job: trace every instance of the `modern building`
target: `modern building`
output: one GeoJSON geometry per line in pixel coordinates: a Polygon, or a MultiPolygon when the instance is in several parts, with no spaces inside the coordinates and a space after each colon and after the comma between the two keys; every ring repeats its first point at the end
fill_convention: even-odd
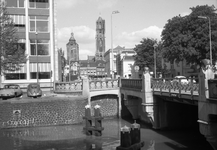
{"type": "MultiPolygon", "coordinates": [[[[104,56],[106,61],[106,66],[105,64],[106,68],[105,69],[108,75],[111,76],[112,76],[112,70],[114,73],[114,75],[119,75],[124,77],[124,75],[128,75],[130,73],[123,73],[123,68],[125,68],[126,67],[122,66],[121,61],[122,61],[126,58],[123,56],[128,56],[132,57],[131,60],[133,60],[134,63],[133,57],[132,56],[136,54],[134,50],[131,48],[127,48],[119,46],[117,46],[117,47],[113,49],[113,59],[112,56],[112,52],[110,48],[108,51],[107,50],[104,56]]],[[[128,57],[127,59],[129,59],[128,57]]]]}
{"type": "Polygon", "coordinates": [[[52,84],[47,84],[59,79],[58,78],[58,61],[54,61],[58,59],[58,57],[56,37],[57,36],[56,31],[56,20],[55,5],[54,0],[5,0],[8,13],[13,20],[17,29],[17,34],[19,38],[19,44],[25,48],[25,52],[27,56],[27,61],[22,64],[24,66],[18,71],[10,71],[6,72],[5,76],[2,77],[2,84],[9,83],[16,83],[26,88],[27,84],[34,82],[39,82],[41,86],[52,86],[52,84]]]}
{"type": "Polygon", "coordinates": [[[125,48],[123,49],[117,53],[116,57],[115,55],[116,61],[116,69],[117,75],[122,76],[120,77],[131,78],[135,77],[135,69],[134,71],[135,66],[135,64],[134,66],[135,61],[133,57],[133,56],[137,54],[136,53],[132,48],[125,48]]]}

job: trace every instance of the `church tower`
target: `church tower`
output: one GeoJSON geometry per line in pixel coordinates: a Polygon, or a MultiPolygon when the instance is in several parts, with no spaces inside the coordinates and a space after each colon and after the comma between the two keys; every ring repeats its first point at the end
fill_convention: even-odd
{"type": "Polygon", "coordinates": [[[105,46],[105,20],[103,20],[100,16],[96,22],[96,49],[95,60],[104,60],[105,46]]]}
{"type": "Polygon", "coordinates": [[[66,46],[67,48],[67,63],[69,66],[69,80],[67,81],[72,81],[78,78],[79,74],[79,45],[77,44],[73,33],[71,33],[71,37],[70,37],[69,41],[66,46]]]}
{"type": "Polygon", "coordinates": [[[79,47],[77,43],[76,42],[75,37],[74,39],[74,35],[75,34],[71,33],[71,37],[70,37],[69,41],[66,46],[67,48],[67,59],[68,63],[70,61],[79,61],[79,47]]]}

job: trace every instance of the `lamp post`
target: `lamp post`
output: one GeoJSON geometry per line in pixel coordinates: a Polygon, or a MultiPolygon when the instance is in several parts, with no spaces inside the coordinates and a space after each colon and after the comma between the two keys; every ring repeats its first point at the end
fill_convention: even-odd
{"type": "Polygon", "coordinates": [[[71,80],[71,67],[70,62],[71,64],[71,59],[69,57],[69,63],[68,61],[69,65],[69,83],[71,80]]]}
{"type": "Polygon", "coordinates": [[[113,11],[111,15],[111,44],[112,58],[112,70],[111,68],[112,72],[112,78],[114,78],[114,61],[113,48],[113,35],[112,31],[113,33],[112,28],[112,15],[115,14],[119,13],[119,11],[115,10],[117,11],[113,11]]]}
{"type": "Polygon", "coordinates": [[[212,66],[212,48],[211,35],[211,22],[210,17],[206,16],[198,16],[198,18],[204,19],[208,19],[209,23],[209,32],[210,46],[210,60],[212,66]]]}
{"type": "Polygon", "coordinates": [[[39,85],[39,80],[38,67],[38,45],[37,36],[38,34],[36,30],[35,34],[36,38],[36,52],[37,64],[36,69],[37,67],[37,82],[39,85]]]}
{"type": "Polygon", "coordinates": [[[153,45],[154,49],[154,76],[156,79],[156,50],[157,44],[156,43],[153,45]]]}

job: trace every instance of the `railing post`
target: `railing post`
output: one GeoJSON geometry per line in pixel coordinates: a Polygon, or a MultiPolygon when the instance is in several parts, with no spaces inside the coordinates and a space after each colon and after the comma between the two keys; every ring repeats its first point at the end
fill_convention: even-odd
{"type": "Polygon", "coordinates": [[[83,78],[82,81],[82,87],[83,85],[82,90],[82,96],[87,97],[88,97],[88,103],[90,106],[90,93],[89,82],[88,78],[83,78]]]}
{"type": "Polygon", "coordinates": [[[150,122],[152,122],[153,128],[158,128],[158,118],[156,118],[157,110],[155,100],[154,102],[153,92],[151,88],[151,77],[149,71],[149,70],[146,66],[145,71],[145,73],[143,75],[143,88],[142,86],[144,93],[143,101],[142,103],[143,111],[148,114],[149,120],[150,118],[150,122]]]}
{"type": "Polygon", "coordinates": [[[203,134],[214,149],[217,149],[217,124],[214,120],[214,123],[213,120],[212,116],[215,116],[213,117],[217,118],[217,104],[215,101],[215,99],[210,99],[209,94],[209,90],[213,90],[214,89],[209,89],[208,84],[208,80],[213,79],[214,79],[214,72],[209,62],[205,59],[206,60],[202,60],[202,65],[201,70],[199,76],[199,92],[198,111],[198,116],[199,120],[198,121],[201,135],[202,134],[203,134]]]}

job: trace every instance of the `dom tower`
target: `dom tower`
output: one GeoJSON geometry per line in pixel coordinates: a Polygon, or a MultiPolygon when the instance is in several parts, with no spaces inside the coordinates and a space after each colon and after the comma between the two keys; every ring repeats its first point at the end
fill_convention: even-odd
{"type": "Polygon", "coordinates": [[[98,60],[104,60],[105,46],[105,20],[103,20],[100,16],[96,22],[96,50],[95,59],[98,60]]]}

